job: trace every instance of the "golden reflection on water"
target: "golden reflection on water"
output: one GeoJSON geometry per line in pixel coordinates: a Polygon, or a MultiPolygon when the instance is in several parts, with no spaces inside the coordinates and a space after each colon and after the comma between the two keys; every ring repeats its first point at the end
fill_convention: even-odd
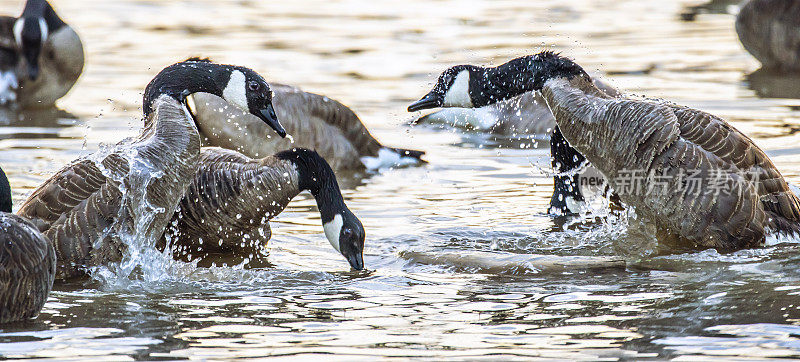
{"type": "MultiPolygon", "coordinates": [[[[389,145],[426,150],[429,165],[386,171],[358,180],[343,180],[347,202],[367,229],[366,273],[348,273],[347,263],[326,244],[312,198],[302,196],[272,223],[271,270],[249,271],[232,268],[200,269],[177,265],[161,282],[103,286],[90,281],[57,286],[39,319],[5,328],[0,334],[0,357],[125,359],[207,359],[266,356],[365,359],[372,356],[471,359],[643,359],[723,357],[799,357],[798,255],[794,243],[724,255],[711,251],[653,257],[654,243],[628,234],[624,224],[578,226],[565,233],[544,213],[553,183],[542,171],[549,163],[546,140],[537,147],[519,149],[519,141],[448,129],[406,125],[414,116],[404,108],[425,93],[442,69],[461,63],[494,64],[544,48],[562,51],[624,91],[697,107],[728,119],[765,149],[790,182],[800,183],[799,139],[800,101],[784,79],[756,72],[758,65],[738,44],[728,3],[709,6],[688,23],[680,16],[698,1],[396,1],[273,1],[52,0],[60,15],[81,33],[87,52],[86,72],[71,93],[58,104],[65,112],[8,117],[0,129],[0,161],[11,179],[17,204],[47,177],[72,159],[139,132],[141,90],[163,66],[193,55],[250,66],[272,81],[291,84],[335,98],[352,107],[380,140],[389,145]],[[544,269],[526,254],[623,258],[628,267],[544,269]],[[487,256],[512,261],[498,269],[485,268],[487,256]],[[434,262],[448,253],[462,256],[462,261],[434,262]]],[[[18,13],[22,1],[2,0],[0,12],[18,13]]]]}

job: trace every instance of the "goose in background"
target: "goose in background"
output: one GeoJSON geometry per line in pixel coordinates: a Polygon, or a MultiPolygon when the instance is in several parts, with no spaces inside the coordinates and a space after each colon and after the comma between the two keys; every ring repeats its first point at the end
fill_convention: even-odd
{"type": "MultiPolygon", "coordinates": [[[[579,214],[587,209],[586,203],[590,196],[608,194],[613,208],[619,205],[618,197],[609,192],[606,181],[600,172],[590,165],[582,155],[569,146],[555,123],[555,119],[542,96],[532,91],[521,93],[509,98],[498,99],[491,93],[486,93],[481,83],[476,80],[486,76],[492,79],[495,94],[502,92],[506,84],[513,84],[517,81],[515,72],[520,70],[501,66],[494,68],[482,68],[469,65],[459,65],[446,70],[441,74],[432,90],[421,99],[408,107],[409,112],[440,107],[445,109],[435,114],[455,109],[455,113],[463,114],[471,109],[475,111],[469,117],[482,117],[487,114],[501,115],[487,118],[493,130],[503,132],[532,131],[546,133],[551,133],[550,144],[552,158],[551,162],[554,172],[554,189],[550,202],[548,213],[555,216],[566,216],[579,214]],[[495,120],[497,116],[504,119],[502,125],[495,120]],[[519,112],[514,108],[519,106],[519,112]]],[[[621,95],[615,88],[602,83],[600,87],[613,96],[621,95]]]]}
{"type": "Polygon", "coordinates": [[[19,62],[19,53],[17,49],[17,45],[13,35],[13,28],[18,18],[7,16],[0,16],[0,105],[13,104],[17,98],[17,91],[19,86],[17,74],[17,69],[19,62]]]}
{"type": "MultiPolygon", "coordinates": [[[[226,107],[223,100],[218,97],[205,94],[194,97],[193,111],[197,119],[201,134],[206,139],[204,145],[221,147],[238,151],[252,158],[266,157],[280,151],[297,147],[315,150],[326,160],[335,171],[346,170],[360,171],[365,169],[372,170],[386,167],[419,164],[424,152],[383,146],[370,133],[358,117],[351,109],[339,102],[322,95],[306,92],[292,86],[270,83],[273,90],[273,103],[277,115],[292,139],[278,139],[271,130],[255,118],[232,107],[226,107]]],[[[200,62],[208,59],[191,58],[200,62]]]]}
{"type": "Polygon", "coordinates": [[[12,31],[19,57],[17,69],[17,78],[19,85],[17,92],[16,101],[19,106],[25,108],[50,107],[71,89],[81,74],[84,66],[84,54],[82,42],[76,32],[58,16],[49,3],[44,0],[28,0],[20,17],[15,20],[12,31]]]}
{"type": "Polygon", "coordinates": [[[84,274],[88,268],[121,260],[128,238],[153,245],[162,234],[197,169],[200,150],[200,139],[196,124],[185,104],[187,96],[203,92],[221,96],[231,104],[255,115],[274,128],[279,135],[285,135],[271,107],[271,93],[268,85],[261,76],[246,67],[200,62],[182,62],[164,68],[146,87],[143,98],[144,127],[139,136],[73,162],[58,172],[35,191],[20,208],[19,215],[31,220],[54,244],[57,255],[57,279],[64,279],[84,274]]]}
{"type": "Polygon", "coordinates": [[[655,224],[662,235],[688,243],[693,246],[731,250],[762,245],[768,233],[800,236],[800,199],[793,193],[780,173],[764,152],[745,135],[723,120],[705,112],[660,101],[622,97],[611,97],[596,87],[589,75],[576,63],[555,53],[546,51],[535,55],[517,58],[495,68],[460,66],[451,68],[450,74],[462,78],[462,82],[475,84],[476,92],[463,92],[456,95],[461,102],[482,105],[492,103],[534,90],[541,92],[556,119],[562,137],[604,175],[621,200],[641,217],[655,224]],[[644,177],[636,172],[654,176],[644,177]]]}
{"type": "MultiPolygon", "coordinates": [[[[531,135],[542,135],[551,133],[556,125],[554,118],[541,95],[536,92],[528,92],[520,95],[491,104],[480,107],[470,108],[443,105],[443,109],[423,116],[416,120],[415,123],[446,124],[456,127],[486,132],[507,137],[515,137],[531,135]]],[[[609,95],[616,96],[620,94],[617,90],[605,83],[596,79],[597,86],[609,95]]]]}
{"type": "Polygon", "coordinates": [[[763,68],[794,72],[800,72],[800,21],[800,0],[750,0],[742,7],[737,16],[735,26],[739,39],[745,49],[762,64],[763,68]]]}
{"type": "Polygon", "coordinates": [[[56,257],[53,245],[37,228],[27,221],[20,217],[12,214],[12,202],[10,185],[4,171],[0,167],[0,324],[30,319],[37,316],[45,303],[53,285],[56,267],[56,257]]]}
{"type": "Polygon", "coordinates": [[[265,260],[267,253],[266,244],[272,236],[268,221],[283,211],[290,201],[301,192],[307,190],[314,196],[319,210],[325,235],[335,250],[343,255],[353,269],[360,270],[364,269],[363,254],[365,233],[361,222],[346,206],[333,171],[326,161],[317,152],[299,148],[280,152],[274,155],[259,159],[252,159],[236,151],[213,147],[201,150],[198,170],[190,184],[159,245],[161,250],[167,244],[174,258],[185,261],[200,259],[202,265],[215,264],[215,257],[229,258],[238,257],[238,263],[246,258],[251,266],[265,260]]]}

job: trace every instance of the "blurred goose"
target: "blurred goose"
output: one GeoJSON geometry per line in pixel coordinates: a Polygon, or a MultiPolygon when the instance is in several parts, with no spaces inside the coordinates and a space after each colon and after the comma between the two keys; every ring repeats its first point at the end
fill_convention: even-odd
{"type": "Polygon", "coordinates": [[[603,174],[624,203],[634,209],[637,214],[656,224],[662,232],[699,247],[711,247],[727,250],[762,245],[768,232],[800,235],[800,202],[771,161],[749,138],[718,117],[698,110],[658,101],[611,97],[596,87],[586,72],[572,61],[551,52],[543,52],[535,55],[518,58],[494,68],[463,66],[451,68],[450,73],[465,84],[475,83],[476,92],[463,87],[461,92],[447,95],[463,104],[481,106],[534,90],[541,92],[555,117],[566,147],[573,147],[603,174]]]}
{"type": "MultiPolygon", "coordinates": [[[[483,85],[475,80],[487,73],[497,85],[492,85],[496,93],[502,92],[505,83],[512,84],[517,81],[514,74],[506,74],[505,68],[490,72],[483,68],[466,65],[459,65],[451,68],[442,73],[434,87],[426,96],[408,107],[409,112],[439,107],[446,109],[425,117],[430,117],[442,113],[437,118],[463,115],[477,123],[483,122],[494,132],[508,135],[521,134],[551,133],[550,145],[552,156],[552,166],[555,171],[554,180],[554,191],[551,197],[548,213],[557,216],[574,215],[586,210],[587,195],[600,195],[608,193],[607,183],[601,173],[589,164],[583,156],[572,148],[563,137],[544,98],[536,92],[531,91],[522,93],[509,98],[496,99],[492,94],[484,93],[483,85]]],[[[612,96],[621,95],[618,91],[607,84],[598,82],[598,86],[612,96]]],[[[618,203],[618,196],[610,194],[612,204],[618,203]]]]}
{"type": "Polygon", "coordinates": [[[18,18],[6,16],[0,16],[0,105],[4,105],[15,102],[17,98],[18,81],[17,70],[20,58],[13,32],[13,28],[18,18]]]}
{"type": "MultiPolygon", "coordinates": [[[[541,95],[536,92],[527,92],[520,95],[481,107],[471,108],[466,108],[454,106],[446,108],[419,118],[417,122],[425,123],[446,124],[462,128],[474,129],[508,137],[550,134],[556,125],[555,120],[541,95]]],[[[600,80],[595,80],[597,86],[608,94],[614,96],[620,95],[617,90],[600,80]]]]}
{"type": "Polygon", "coordinates": [[[787,71],[800,71],[800,33],[796,30],[800,28],[800,1],[794,0],[749,0],[741,9],[737,16],[735,25],[736,31],[744,48],[760,62],[764,68],[772,68],[787,71]]]}
{"type": "Polygon", "coordinates": [[[50,107],[70,90],[82,73],[84,62],[84,53],[81,41],[76,32],[59,17],[49,3],[44,0],[28,0],[20,17],[14,22],[12,30],[20,58],[17,74],[19,85],[17,104],[23,107],[50,107]]]}
{"type": "Polygon", "coordinates": [[[203,92],[221,96],[231,104],[255,115],[274,128],[279,135],[285,135],[272,110],[270,89],[265,80],[249,68],[202,62],[181,62],[165,68],[146,87],[143,99],[144,128],[137,138],[119,143],[114,147],[77,160],[57,173],[36,190],[20,208],[19,214],[29,219],[54,243],[58,259],[57,278],[63,279],[81,275],[90,267],[121,259],[126,245],[121,239],[128,237],[152,243],[160,237],[197,169],[200,149],[200,140],[195,121],[186,107],[186,97],[203,92]]]}
{"type": "Polygon", "coordinates": [[[302,191],[307,190],[315,197],[320,213],[325,234],[332,246],[347,259],[353,269],[360,270],[364,268],[363,255],[365,232],[359,220],[346,206],[333,171],[326,161],[316,152],[305,149],[291,149],[260,159],[252,159],[238,152],[220,148],[212,147],[201,150],[199,167],[167,229],[160,246],[169,244],[174,257],[180,260],[188,261],[221,255],[246,257],[251,260],[263,259],[266,255],[266,245],[271,236],[268,221],[283,211],[289,202],[302,191]]]}
{"type": "Polygon", "coordinates": [[[419,151],[385,147],[373,137],[355,113],[348,107],[337,101],[321,95],[305,92],[292,86],[270,83],[274,93],[273,102],[276,113],[292,139],[280,139],[273,137],[274,133],[253,117],[232,107],[226,107],[222,99],[209,95],[199,95],[194,98],[193,111],[197,118],[200,131],[210,146],[216,146],[235,150],[253,158],[259,158],[274,154],[279,151],[299,147],[315,150],[329,163],[334,170],[353,170],[376,169],[384,167],[417,164],[424,152],[419,151]]]}
{"type": "Polygon", "coordinates": [[[18,216],[12,214],[12,205],[10,185],[4,172],[0,167],[0,324],[29,319],[36,317],[46,302],[54,281],[56,260],[54,247],[47,238],[29,222],[18,216]]]}

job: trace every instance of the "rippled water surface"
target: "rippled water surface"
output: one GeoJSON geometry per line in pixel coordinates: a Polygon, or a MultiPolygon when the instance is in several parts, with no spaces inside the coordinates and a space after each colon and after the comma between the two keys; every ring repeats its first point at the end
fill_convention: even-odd
{"type": "MultiPolygon", "coordinates": [[[[437,74],[450,65],[465,63],[494,64],[544,48],[560,50],[622,90],[700,108],[729,119],[767,151],[789,181],[800,184],[800,104],[797,79],[756,72],[758,65],[740,46],[733,30],[734,1],[716,1],[707,5],[686,1],[355,1],[270,1],[52,0],[58,12],[83,36],[88,62],[83,77],[57,110],[8,116],[0,128],[0,159],[13,184],[16,205],[64,163],[140,131],[140,91],[160,68],[194,54],[251,67],[271,81],[293,84],[335,98],[354,108],[377,138],[389,145],[426,150],[429,165],[385,171],[364,178],[343,180],[347,202],[367,228],[366,272],[354,273],[324,238],[312,197],[303,194],[272,222],[271,268],[258,270],[234,268],[205,269],[178,264],[149,272],[147,280],[59,283],[36,321],[3,327],[0,333],[0,358],[195,359],[313,356],[350,360],[383,357],[563,359],[609,360],[800,357],[800,248],[793,242],[728,254],[676,251],[661,247],[625,219],[567,225],[544,214],[553,183],[545,173],[549,151],[530,139],[510,140],[443,127],[407,126],[415,116],[404,108],[428,91],[437,74]]],[[[0,1],[2,13],[19,13],[22,1],[0,1]]]]}

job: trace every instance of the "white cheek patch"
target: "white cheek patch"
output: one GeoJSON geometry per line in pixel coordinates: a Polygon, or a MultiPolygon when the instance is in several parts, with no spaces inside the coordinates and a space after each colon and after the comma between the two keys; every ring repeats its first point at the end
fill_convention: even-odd
{"type": "Polygon", "coordinates": [[[13,32],[16,42],[18,46],[21,46],[22,42],[21,34],[24,26],[25,20],[24,18],[19,18],[15,23],[13,28],[13,32]]]}
{"type": "Polygon", "coordinates": [[[248,113],[248,108],[246,93],[246,77],[241,71],[236,70],[231,73],[229,81],[223,92],[223,98],[230,103],[236,106],[242,110],[248,113]]]}
{"type": "Polygon", "coordinates": [[[445,94],[443,106],[448,107],[453,107],[472,108],[473,106],[469,92],[470,73],[466,70],[462,70],[456,77],[452,84],[445,94]]]}
{"type": "Polygon", "coordinates": [[[48,37],[48,29],[46,21],[42,18],[38,19],[41,35],[41,41],[43,45],[46,41],[48,37]]]}
{"type": "Polygon", "coordinates": [[[341,252],[340,249],[339,239],[341,231],[343,224],[343,219],[341,214],[336,214],[334,218],[330,222],[323,224],[324,231],[327,238],[333,247],[337,252],[341,252]]]}

